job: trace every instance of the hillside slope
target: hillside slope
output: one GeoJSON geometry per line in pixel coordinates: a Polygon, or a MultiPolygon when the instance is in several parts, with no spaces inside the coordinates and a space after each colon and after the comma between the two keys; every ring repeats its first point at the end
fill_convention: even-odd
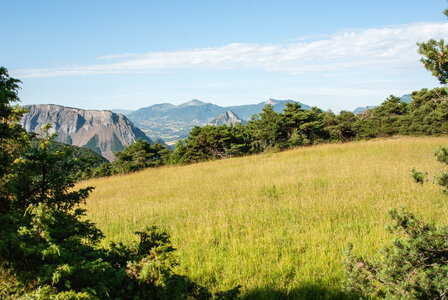
{"type": "Polygon", "coordinates": [[[115,158],[113,152],[122,150],[124,146],[128,146],[140,138],[152,142],[141,130],[136,127],[123,115],[104,110],[85,110],[57,105],[44,104],[38,105],[29,105],[25,107],[30,111],[24,115],[21,121],[23,127],[29,132],[34,132],[39,135],[45,124],[50,123],[51,125],[50,133],[57,133],[56,141],[78,146],[83,146],[96,152],[111,161],[115,158]]]}
{"type": "Polygon", "coordinates": [[[390,222],[386,214],[390,208],[408,208],[424,219],[448,223],[448,207],[446,198],[437,186],[429,184],[421,186],[413,183],[410,177],[410,169],[414,166],[419,170],[435,171],[441,168],[430,153],[440,144],[448,145],[448,137],[400,138],[343,144],[321,145],[274,153],[189,165],[146,170],[134,174],[91,180],[81,184],[97,186],[87,202],[88,216],[102,228],[109,239],[117,241],[131,241],[133,232],[150,225],[160,226],[169,232],[180,256],[180,270],[200,282],[214,289],[229,288],[238,284],[243,285],[243,296],[254,299],[273,299],[288,295],[293,298],[307,299],[343,297],[339,292],[343,275],[343,252],[349,242],[353,243],[355,252],[364,255],[372,254],[390,237],[384,226],[390,222]]]}

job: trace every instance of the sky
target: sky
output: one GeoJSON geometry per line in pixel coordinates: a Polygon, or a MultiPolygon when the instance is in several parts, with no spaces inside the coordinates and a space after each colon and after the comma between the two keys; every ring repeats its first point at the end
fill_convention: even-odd
{"type": "Polygon", "coordinates": [[[0,0],[2,23],[0,27],[0,65],[7,68],[11,76],[22,80],[22,88],[19,94],[23,104],[49,103],[87,109],[135,109],[165,102],[179,104],[195,99],[224,106],[258,103],[270,99],[291,99],[326,110],[352,110],[359,106],[378,105],[390,95],[401,96],[423,88],[433,88],[440,85],[421,64],[416,43],[431,39],[448,39],[448,22],[442,11],[448,6],[446,0],[317,0],[311,1],[293,0],[180,0],[148,1],[128,0],[0,0]]]}

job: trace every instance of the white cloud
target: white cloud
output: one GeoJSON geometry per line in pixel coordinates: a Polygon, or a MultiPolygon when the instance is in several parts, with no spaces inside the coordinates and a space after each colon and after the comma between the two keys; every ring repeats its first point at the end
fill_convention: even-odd
{"type": "Polygon", "coordinates": [[[234,43],[218,47],[138,54],[129,53],[103,56],[97,59],[114,61],[95,64],[54,68],[28,69],[16,70],[12,73],[19,78],[46,77],[76,75],[126,73],[155,73],[163,71],[174,71],[184,69],[219,70],[252,69],[285,72],[296,74],[312,72],[342,72],[354,69],[366,71],[373,70],[389,70],[421,68],[416,43],[420,41],[425,41],[431,38],[439,39],[448,37],[448,23],[414,23],[389,27],[346,31],[326,38],[309,42],[298,42],[286,44],[250,44],[234,43]]]}

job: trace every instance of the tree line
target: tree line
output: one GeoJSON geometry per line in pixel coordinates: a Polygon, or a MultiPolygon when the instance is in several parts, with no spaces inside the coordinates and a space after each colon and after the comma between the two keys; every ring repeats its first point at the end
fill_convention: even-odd
{"type": "Polygon", "coordinates": [[[122,151],[115,153],[117,159],[112,163],[104,162],[98,167],[92,169],[83,177],[98,177],[135,171],[146,168],[165,165],[186,164],[203,161],[220,159],[246,155],[269,151],[278,151],[299,146],[305,146],[322,143],[346,142],[398,135],[437,135],[448,134],[448,94],[445,88],[436,88],[431,90],[423,89],[412,93],[412,100],[409,104],[396,97],[391,95],[380,105],[357,114],[347,111],[342,111],[337,115],[330,111],[324,111],[316,107],[309,110],[304,109],[297,103],[287,103],[285,109],[281,113],[274,111],[272,105],[267,104],[260,114],[256,114],[245,124],[238,123],[230,125],[194,127],[185,140],[178,140],[173,151],[157,143],[152,145],[145,141],[139,140],[122,151]]]}

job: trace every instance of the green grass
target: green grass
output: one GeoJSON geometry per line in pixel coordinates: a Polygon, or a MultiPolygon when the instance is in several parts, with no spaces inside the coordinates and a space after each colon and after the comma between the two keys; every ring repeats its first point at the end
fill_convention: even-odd
{"type": "Polygon", "coordinates": [[[421,185],[412,183],[409,170],[414,166],[419,170],[436,171],[441,168],[432,155],[433,148],[441,144],[448,144],[448,137],[424,137],[420,138],[400,138],[343,144],[322,145],[281,152],[182,166],[151,169],[128,175],[91,180],[80,184],[96,186],[95,190],[87,201],[88,217],[98,224],[109,240],[128,242],[134,239],[133,232],[149,225],[157,225],[170,233],[179,256],[178,271],[215,290],[226,289],[241,284],[244,299],[274,299],[286,296],[293,298],[322,298],[349,297],[339,293],[343,274],[343,251],[349,242],[353,243],[355,252],[364,255],[372,254],[392,238],[384,228],[389,222],[387,213],[390,208],[407,208],[426,220],[448,223],[448,200],[434,184],[421,185]]]}

